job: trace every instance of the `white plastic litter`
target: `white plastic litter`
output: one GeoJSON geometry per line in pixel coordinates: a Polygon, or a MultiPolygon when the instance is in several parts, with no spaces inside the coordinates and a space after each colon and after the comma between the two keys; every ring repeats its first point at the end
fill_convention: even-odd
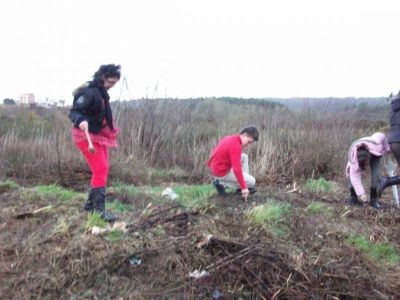
{"type": "Polygon", "coordinates": [[[109,226],[105,228],[101,228],[97,226],[93,226],[91,230],[91,233],[94,235],[98,235],[106,232],[110,230],[108,227],[109,227],[109,226]]]}
{"type": "Polygon", "coordinates": [[[125,233],[129,230],[126,229],[126,223],[122,221],[117,221],[119,222],[115,222],[112,227],[108,224],[107,225],[105,228],[102,228],[97,226],[93,226],[91,230],[91,232],[93,235],[97,235],[114,230],[120,230],[124,233],[125,233]]]}
{"type": "Polygon", "coordinates": [[[161,193],[161,197],[165,197],[169,199],[174,200],[178,198],[179,196],[176,192],[172,190],[173,189],[169,187],[167,188],[161,193]]]}
{"type": "Polygon", "coordinates": [[[208,272],[204,270],[200,272],[199,271],[198,269],[194,270],[193,272],[189,272],[189,278],[191,278],[198,279],[209,275],[209,272],[208,272]]]}
{"type": "Polygon", "coordinates": [[[125,233],[129,230],[126,229],[126,223],[122,221],[117,221],[119,222],[115,222],[112,228],[112,230],[120,230],[124,233],[125,233]]]}

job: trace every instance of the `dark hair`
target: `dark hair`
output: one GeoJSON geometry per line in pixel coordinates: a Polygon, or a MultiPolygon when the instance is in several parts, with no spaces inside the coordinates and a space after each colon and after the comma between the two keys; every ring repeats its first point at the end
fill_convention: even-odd
{"type": "Polygon", "coordinates": [[[364,171],[365,170],[366,162],[370,160],[370,156],[371,156],[369,152],[366,147],[362,146],[357,149],[357,158],[359,165],[360,169],[364,171]]]}
{"type": "Polygon", "coordinates": [[[121,73],[120,71],[121,67],[120,65],[110,64],[106,64],[108,65],[101,65],[98,70],[94,73],[93,78],[93,82],[98,86],[102,86],[103,84],[103,76],[106,78],[116,78],[120,79],[121,73]]]}
{"type": "Polygon", "coordinates": [[[258,141],[259,137],[259,132],[258,128],[254,125],[248,125],[241,129],[240,134],[246,134],[254,139],[254,141],[258,141]]]}

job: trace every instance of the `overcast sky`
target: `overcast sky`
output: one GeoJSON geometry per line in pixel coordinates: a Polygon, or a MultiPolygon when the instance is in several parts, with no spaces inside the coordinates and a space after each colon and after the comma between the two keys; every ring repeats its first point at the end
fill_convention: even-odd
{"type": "MultiPolygon", "coordinates": [[[[316,0],[235,1],[231,0],[172,0],[114,1],[9,0],[0,3],[0,34],[1,38],[0,75],[0,100],[6,97],[16,98],[21,93],[33,92],[37,98],[63,98],[71,102],[71,92],[76,86],[90,79],[100,64],[117,63],[122,65],[123,76],[127,78],[130,94],[124,87],[122,98],[135,97],[188,97],[211,96],[267,97],[387,96],[390,92],[400,90],[400,1],[336,0],[332,1],[316,0]]],[[[118,99],[121,88],[120,84],[112,90],[112,99],[118,99]]]]}

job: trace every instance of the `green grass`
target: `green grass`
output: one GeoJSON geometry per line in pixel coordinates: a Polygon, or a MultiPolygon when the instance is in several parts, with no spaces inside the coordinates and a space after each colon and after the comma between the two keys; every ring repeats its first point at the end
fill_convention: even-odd
{"type": "Polygon", "coordinates": [[[30,189],[23,189],[21,193],[21,198],[25,200],[25,201],[34,202],[38,202],[42,200],[41,194],[38,191],[30,189]]]}
{"type": "Polygon", "coordinates": [[[260,225],[269,230],[276,235],[281,235],[285,233],[285,225],[284,225],[286,218],[290,213],[291,207],[289,203],[279,203],[274,200],[268,200],[267,202],[261,205],[256,206],[252,208],[246,212],[247,217],[250,221],[250,222],[255,224],[260,225]]]}
{"type": "MultiPolygon", "coordinates": [[[[179,185],[177,186],[172,186],[173,191],[180,196],[173,201],[176,201],[185,207],[197,208],[201,208],[207,206],[209,197],[210,198],[216,193],[214,188],[210,185],[179,185]]],[[[145,186],[137,187],[132,185],[128,185],[120,183],[113,184],[113,192],[130,197],[141,195],[148,196],[154,203],[166,201],[161,197],[161,193],[167,187],[157,186],[145,186]]],[[[129,206],[125,209],[130,210],[129,206]]],[[[126,208],[120,208],[123,210],[126,208]]],[[[112,206],[109,208],[112,209],[112,206]]]]}
{"type": "Polygon", "coordinates": [[[308,190],[312,192],[329,192],[331,191],[333,187],[331,182],[322,177],[318,179],[309,179],[305,182],[304,186],[306,190],[308,190]]]}
{"type": "Polygon", "coordinates": [[[362,236],[353,235],[346,238],[345,243],[350,246],[354,247],[360,250],[366,254],[369,259],[378,263],[383,264],[395,265],[400,263],[400,254],[398,250],[394,246],[389,243],[380,243],[382,242],[374,243],[370,242],[366,237],[362,236]]]}
{"type": "Polygon", "coordinates": [[[160,197],[162,192],[165,188],[166,187],[156,186],[147,186],[140,189],[140,192],[148,196],[155,202],[159,202],[161,199],[160,197]]]}
{"type": "Polygon", "coordinates": [[[117,182],[113,184],[113,186],[108,190],[112,192],[120,195],[134,198],[135,197],[139,197],[144,195],[149,197],[152,201],[156,202],[160,200],[160,195],[164,187],[157,186],[153,187],[149,186],[140,186],[140,187],[132,185],[126,184],[119,182],[117,182]]]}
{"type": "Polygon", "coordinates": [[[172,176],[174,178],[187,176],[187,173],[183,170],[177,167],[169,169],[156,169],[152,168],[148,169],[147,174],[148,180],[158,180],[156,179],[163,180],[170,180],[172,176]]]}
{"type": "Polygon", "coordinates": [[[122,231],[118,229],[113,229],[115,230],[112,230],[107,234],[106,239],[108,241],[111,243],[117,243],[121,241],[123,239],[124,235],[123,231],[122,231]]]}
{"type": "Polygon", "coordinates": [[[208,201],[216,192],[214,188],[210,185],[192,185],[194,186],[186,185],[176,186],[172,188],[179,196],[175,201],[177,201],[185,207],[196,208],[202,208],[208,205],[208,201]]]}
{"type": "Polygon", "coordinates": [[[37,186],[36,189],[37,192],[44,196],[48,196],[53,197],[64,202],[68,202],[74,200],[78,198],[83,198],[83,194],[76,192],[71,190],[65,189],[57,185],[43,185],[41,186],[37,186]]]}
{"type": "MultiPolygon", "coordinates": [[[[80,297],[83,299],[93,299],[93,292],[92,290],[88,290],[84,292],[83,293],[80,297]]],[[[71,297],[71,299],[76,299],[73,297],[71,297]]]]}
{"type": "Polygon", "coordinates": [[[119,194],[124,195],[131,197],[133,197],[139,192],[139,188],[133,185],[130,185],[124,184],[120,182],[117,182],[113,184],[112,188],[114,191],[114,192],[119,194]]]}
{"type": "Polygon", "coordinates": [[[96,212],[94,212],[88,214],[88,217],[85,228],[88,229],[90,229],[94,227],[95,226],[102,228],[105,228],[108,223],[102,219],[100,214],[96,212]]]}
{"type": "Polygon", "coordinates": [[[153,229],[153,233],[157,236],[159,237],[163,236],[167,235],[166,234],[165,230],[163,226],[159,224],[160,225],[158,225],[153,229]]]}
{"type": "Polygon", "coordinates": [[[66,218],[65,216],[60,216],[56,225],[53,229],[52,234],[60,234],[64,236],[68,236],[71,224],[71,221],[66,218]]]}
{"type": "Polygon", "coordinates": [[[17,190],[20,188],[19,184],[11,180],[7,180],[3,182],[0,182],[0,192],[5,192],[17,190]]]}
{"type": "Polygon", "coordinates": [[[113,200],[115,201],[106,202],[106,209],[118,213],[124,213],[128,211],[131,211],[133,207],[129,204],[123,203],[117,200],[113,200]]]}
{"type": "Polygon", "coordinates": [[[332,215],[333,213],[333,208],[321,202],[313,201],[306,207],[306,212],[310,214],[314,214],[323,213],[326,215],[332,215]]]}

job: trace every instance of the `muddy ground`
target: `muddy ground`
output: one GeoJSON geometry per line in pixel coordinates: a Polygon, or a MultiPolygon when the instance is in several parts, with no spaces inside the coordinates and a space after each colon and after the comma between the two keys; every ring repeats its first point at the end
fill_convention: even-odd
{"type": "Polygon", "coordinates": [[[288,193],[289,188],[284,186],[270,187],[264,186],[246,203],[238,196],[212,196],[204,207],[185,207],[175,201],[169,200],[156,201],[148,195],[139,193],[132,196],[121,194],[109,189],[108,197],[127,205],[131,208],[118,214],[127,224],[128,233],[93,235],[86,226],[87,214],[82,210],[83,196],[70,201],[36,193],[34,188],[0,188],[0,299],[213,299],[319,299],[400,299],[400,262],[388,262],[383,259],[374,260],[363,250],[348,243],[348,236],[363,235],[372,243],[390,243],[400,254],[400,211],[394,208],[388,192],[383,201],[386,207],[380,212],[371,208],[344,206],[344,200],[347,195],[344,189],[329,193],[308,192],[299,190],[288,193]],[[265,203],[273,198],[276,203],[290,203],[290,212],[273,224],[255,224],[246,212],[256,206],[265,203]],[[28,212],[50,205],[51,208],[31,215],[17,217],[19,213],[28,212]],[[209,272],[199,279],[190,278],[189,273],[196,270],[209,272]],[[317,202],[323,208],[313,212],[308,209],[310,204],[317,202]]]}

